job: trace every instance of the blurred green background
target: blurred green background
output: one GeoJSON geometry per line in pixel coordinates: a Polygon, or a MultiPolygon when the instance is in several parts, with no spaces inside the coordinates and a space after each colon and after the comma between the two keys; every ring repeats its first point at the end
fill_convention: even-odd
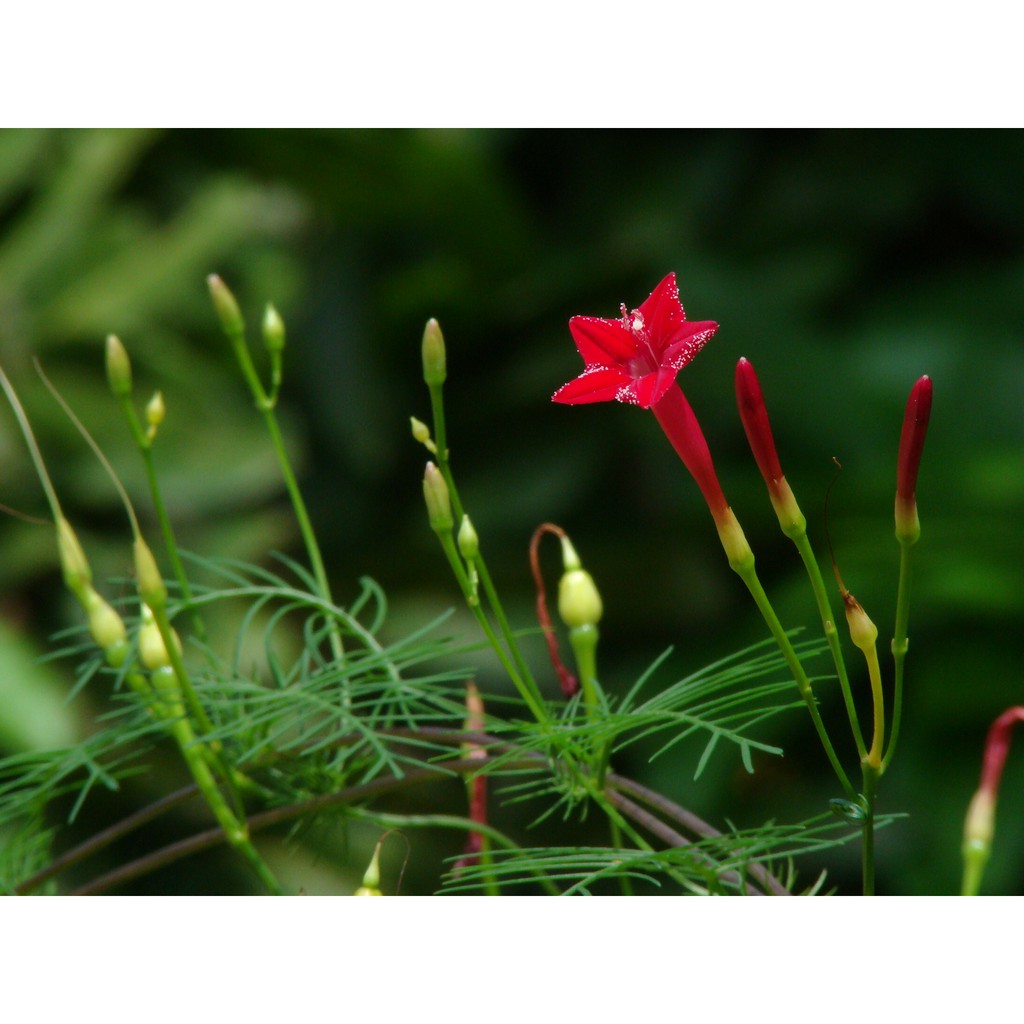
{"type": "MultiPolygon", "coordinates": [[[[336,591],[343,603],[368,573],[388,591],[394,636],[458,602],[420,503],[424,451],[409,438],[408,417],[430,412],[419,369],[419,339],[427,317],[439,318],[449,346],[449,437],[464,498],[517,625],[530,626],[533,600],[525,551],[534,525],[550,519],[566,527],[605,595],[601,669],[606,688],[621,693],[665,646],[674,645],[666,682],[764,635],[743,585],[727,569],[706,507],[650,415],[626,406],[555,407],[549,395],[582,367],[565,325],[573,313],[615,317],[620,301],[633,308],[673,269],[690,318],[718,320],[720,332],[680,378],[708,436],[724,489],[756,551],[763,579],[787,625],[814,625],[814,607],[792,546],[781,537],[736,414],[731,373],[741,354],[759,370],[784,468],[823,555],[823,499],[839,458],[844,468],[830,499],[830,531],[844,580],[879,625],[883,649],[892,630],[898,549],[891,533],[896,451],[906,394],[920,373],[932,375],[936,396],[918,491],[924,533],[916,557],[902,747],[882,786],[879,809],[910,814],[879,837],[879,891],[942,894],[958,888],[961,818],[976,782],[987,723],[1024,696],[1019,638],[1024,490],[1024,135],[1016,132],[112,131],[0,131],[0,357],[32,417],[58,489],[102,579],[127,572],[127,531],[109,482],[33,374],[34,355],[83,418],[145,510],[142,468],[102,376],[102,339],[114,331],[131,351],[139,400],[162,388],[169,412],[155,453],[184,545],[203,553],[260,560],[271,548],[299,552],[271,451],[210,310],[204,276],[215,270],[232,286],[253,326],[271,299],[289,326],[283,413],[336,591]]],[[[9,752],[63,742],[86,731],[97,710],[87,696],[65,704],[72,666],[37,662],[53,631],[79,619],[60,587],[51,530],[6,515],[0,523],[0,747],[9,752]]],[[[792,712],[764,729],[787,753],[746,775],[733,751],[719,753],[700,782],[692,781],[700,744],[648,765],[639,753],[621,764],[720,825],[797,820],[822,810],[835,789],[805,713],[792,712]]],[[[1023,754],[1009,761],[987,891],[1024,892],[1023,754]]],[[[27,514],[46,515],[41,493],[10,414],[0,414],[0,501],[27,514]]],[[[205,878],[161,878],[167,891],[216,891],[218,865],[204,861],[205,878]]],[[[856,890],[857,849],[827,860],[834,883],[856,890]]],[[[824,683],[824,714],[842,737],[841,704],[824,683]]],[[[95,825],[126,811],[113,797],[97,797],[95,825]]],[[[493,665],[481,659],[484,692],[504,687],[493,665]]],[[[458,851],[458,837],[439,837],[437,858],[458,851]]],[[[543,647],[534,639],[530,652],[543,672],[543,647]]]]}

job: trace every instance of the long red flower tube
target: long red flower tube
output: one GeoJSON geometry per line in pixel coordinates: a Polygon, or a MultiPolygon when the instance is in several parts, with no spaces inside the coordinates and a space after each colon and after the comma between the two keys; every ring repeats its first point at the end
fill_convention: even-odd
{"type": "Polygon", "coordinates": [[[732,567],[752,561],[751,551],[720,487],[706,440],[695,415],[681,388],[675,383],[678,372],[688,364],[719,328],[713,321],[687,321],[679,297],[675,273],[669,273],[639,307],[629,312],[623,303],[618,320],[579,315],[570,319],[569,330],[585,365],[583,372],[556,392],[552,400],[565,404],[582,404],[613,400],[651,409],[678,455],[697,483],[713,517],[732,567]]]}
{"type": "Polygon", "coordinates": [[[906,408],[899,446],[895,511],[896,533],[902,544],[914,544],[921,535],[915,494],[918,471],[931,411],[933,389],[931,380],[927,375],[921,377],[913,386],[906,408]]]}

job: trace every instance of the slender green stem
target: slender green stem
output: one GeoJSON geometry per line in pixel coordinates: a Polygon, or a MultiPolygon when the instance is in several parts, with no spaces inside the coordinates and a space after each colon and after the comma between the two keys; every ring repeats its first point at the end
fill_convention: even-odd
{"type": "Polygon", "coordinates": [[[495,632],[491,623],[478,601],[473,600],[473,588],[451,534],[446,532],[438,534],[442,547],[470,609],[502,664],[504,669],[537,720],[542,723],[547,722],[549,717],[544,706],[543,699],[532,676],[523,677],[513,663],[495,632]]]}
{"type": "Polygon", "coordinates": [[[800,694],[810,713],[821,742],[836,775],[850,800],[855,798],[855,791],[840,763],[819,712],[812,690],[811,684],[790,641],[777,616],[757,576],[752,559],[736,569],[753,597],[795,680],[800,694]]]}
{"type": "Polygon", "coordinates": [[[874,826],[876,789],[880,770],[865,761],[862,765],[865,816],[862,825],[863,838],[862,843],[862,861],[863,895],[872,897],[875,893],[874,826]]]}
{"type": "Polygon", "coordinates": [[[198,743],[186,718],[180,718],[173,724],[173,730],[186,763],[197,785],[219,824],[227,841],[245,860],[270,893],[283,896],[284,890],[253,845],[243,816],[239,819],[227,804],[205,758],[202,745],[198,743]]]}
{"type": "Polygon", "coordinates": [[[873,713],[873,726],[872,745],[864,761],[879,775],[882,773],[882,751],[885,727],[885,710],[880,668],[876,647],[873,643],[864,653],[867,664],[872,695],[873,713]]]}
{"type": "MultiPolygon", "coordinates": [[[[539,696],[539,688],[531,670],[522,653],[482,554],[478,553],[474,561],[483,589],[502,635],[521,678],[526,681],[539,696]]],[[[431,403],[437,463],[447,486],[455,522],[460,524],[465,511],[451,470],[446,437],[445,413],[443,399],[443,384],[428,385],[431,403]]]]}
{"type": "MultiPolygon", "coordinates": [[[[617,849],[621,849],[623,845],[623,839],[621,831],[617,824],[614,820],[609,820],[610,833],[612,846],[617,849]]],[[[631,896],[635,894],[634,888],[631,880],[628,875],[621,875],[619,878],[621,893],[625,896],[631,896]]]]}
{"type": "Polygon", "coordinates": [[[911,550],[912,544],[901,540],[900,544],[901,550],[898,588],[894,634],[891,647],[894,660],[894,694],[891,732],[882,764],[883,771],[887,768],[893,756],[900,728],[903,698],[905,660],[909,646],[908,631],[911,566],[911,550]]]}
{"type": "Polygon", "coordinates": [[[822,622],[824,633],[830,649],[840,685],[858,754],[862,759],[866,754],[866,746],[856,711],[851,688],[831,605],[818,563],[804,528],[800,533],[791,536],[807,571],[822,622]]]}
{"type": "Polygon", "coordinates": [[[160,526],[165,548],[169,557],[175,578],[179,586],[182,602],[191,617],[194,632],[199,639],[205,639],[205,624],[194,605],[190,582],[184,568],[153,460],[152,443],[143,429],[129,395],[119,397],[120,404],[131,433],[143,459],[152,501],[160,526]]]}
{"type": "MultiPolygon", "coordinates": [[[[261,382],[248,349],[243,330],[224,329],[231,344],[237,360],[257,406],[264,418],[293,508],[318,590],[326,601],[333,603],[328,579],[318,541],[287,452],[276,413],[276,395],[268,395],[261,382]]],[[[344,649],[340,630],[336,621],[329,623],[329,640],[334,659],[340,662],[344,660],[344,649]]]]}
{"type": "Polygon", "coordinates": [[[202,705],[183,660],[165,607],[159,604],[150,609],[169,657],[187,706],[201,732],[209,732],[213,730],[213,724],[202,705]]]}

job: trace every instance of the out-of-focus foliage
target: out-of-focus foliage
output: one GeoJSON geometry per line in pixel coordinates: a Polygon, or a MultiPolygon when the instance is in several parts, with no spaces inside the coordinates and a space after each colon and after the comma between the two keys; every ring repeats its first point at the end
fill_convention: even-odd
{"type": "MultiPolygon", "coordinates": [[[[161,388],[169,410],[155,454],[185,545],[212,555],[249,557],[296,541],[268,446],[210,313],[203,277],[216,270],[230,283],[253,325],[270,299],[288,322],[284,408],[339,601],[355,595],[359,575],[373,575],[389,593],[396,634],[458,601],[419,504],[423,451],[408,437],[408,415],[426,415],[417,339],[428,316],[440,319],[449,347],[449,423],[454,466],[492,567],[520,625],[532,622],[526,544],[535,524],[554,519],[569,530],[603,592],[602,683],[614,692],[669,643],[683,672],[762,637],[760,621],[722,557],[707,510],[650,416],[622,406],[553,407],[548,396],[580,369],[565,323],[573,313],[614,316],[621,301],[636,307],[668,270],[676,270],[689,316],[720,321],[721,331],[680,378],[710,440],[724,489],[752,541],[764,579],[787,626],[814,625],[814,608],[794,552],[778,531],[736,415],[731,370],[741,354],[758,367],[784,468],[823,551],[823,500],[838,458],[844,467],[830,498],[829,528],[843,577],[887,637],[894,610],[897,554],[892,528],[895,458],[904,400],[916,376],[929,372],[937,392],[918,490],[923,533],[916,555],[903,740],[881,790],[880,810],[910,813],[878,837],[881,891],[948,892],[957,887],[959,834],[989,720],[1024,697],[1017,638],[1024,605],[1018,570],[1024,558],[1024,192],[1024,135],[1010,133],[708,132],[96,132],[0,132],[0,360],[19,386],[62,495],[102,578],[128,571],[127,532],[104,474],[34,377],[30,360],[37,356],[137,495],[143,475],[102,374],[102,338],[117,332],[131,351],[138,393],[161,388]]],[[[745,823],[800,820],[822,810],[833,789],[806,717],[795,714],[768,723],[763,737],[787,751],[753,775],[708,771],[698,783],[670,758],[627,766],[705,816],[745,823]]],[[[60,594],[49,529],[9,517],[0,525],[2,614],[42,652],[49,633],[75,614],[60,594]]],[[[19,647],[5,645],[5,673],[25,680],[18,700],[0,709],[4,744],[43,744],[84,725],[87,715],[50,710],[54,687],[19,647]]],[[[1014,813],[1024,762],[1010,757],[988,887],[998,892],[1024,889],[1024,816],[1014,813]]],[[[9,417],[0,417],[0,502],[42,516],[41,495],[9,417]]],[[[841,726],[840,702],[823,686],[824,715],[841,726]]],[[[485,661],[481,688],[501,686],[499,674],[485,661]]],[[[855,862],[832,864],[839,882],[855,862]]]]}

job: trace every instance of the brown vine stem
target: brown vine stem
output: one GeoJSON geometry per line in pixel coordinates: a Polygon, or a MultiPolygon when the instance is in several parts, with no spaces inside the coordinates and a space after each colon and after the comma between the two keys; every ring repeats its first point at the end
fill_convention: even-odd
{"type": "Polygon", "coordinates": [[[18,884],[14,889],[15,895],[27,895],[47,881],[93,854],[98,852],[125,835],[139,828],[174,807],[199,794],[199,787],[193,783],[163,797],[68,850],[34,875],[18,884]]]}
{"type": "MultiPolygon", "coordinates": [[[[722,834],[715,828],[675,802],[637,782],[614,773],[607,774],[605,796],[615,807],[671,847],[691,846],[691,840],[628,798],[632,797],[701,838],[716,838],[722,834]]],[[[413,784],[480,769],[479,755],[412,770],[402,778],[384,777],[307,800],[251,815],[247,822],[250,832],[293,820],[305,814],[364,800],[413,784]]],[[[61,855],[40,872],[15,887],[18,894],[30,892],[44,882],[195,795],[198,789],[193,785],[171,793],[61,855]]],[[[222,829],[211,829],[169,845],[103,875],[74,890],[74,896],[100,893],[195,853],[217,846],[225,840],[222,829]]],[[[387,732],[395,740],[414,741],[419,738],[455,745],[471,741],[488,752],[488,758],[515,750],[514,745],[486,733],[474,733],[427,726],[417,730],[398,728],[387,732]]],[[[791,895],[783,884],[762,865],[749,865],[750,876],[776,895],[791,895]]],[[[518,752],[522,764],[533,767],[546,761],[540,753],[518,752]]],[[[735,882],[739,876],[726,876],[726,880],[735,882]]]]}
{"type": "MultiPolygon", "coordinates": [[[[695,833],[706,838],[718,838],[722,833],[691,812],[655,791],[635,781],[613,773],[609,773],[607,780],[609,786],[624,793],[628,793],[695,833]]],[[[775,895],[792,895],[788,888],[761,864],[753,864],[748,866],[749,873],[775,895]]]]}

